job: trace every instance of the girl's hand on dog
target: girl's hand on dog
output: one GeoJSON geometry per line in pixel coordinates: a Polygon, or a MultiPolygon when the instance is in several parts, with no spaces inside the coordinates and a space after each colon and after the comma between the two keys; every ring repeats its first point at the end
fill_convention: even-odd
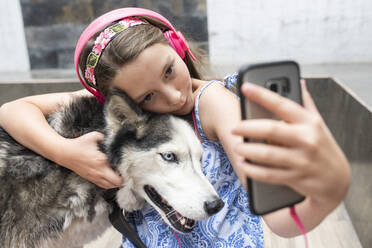
{"type": "Polygon", "coordinates": [[[286,185],[309,198],[312,202],[323,208],[325,207],[330,210],[336,207],[344,198],[350,183],[350,168],[347,160],[322,119],[303,81],[302,83],[303,106],[261,87],[249,83],[242,85],[242,91],[245,97],[263,106],[285,121],[280,121],[264,119],[248,120],[241,121],[232,133],[244,137],[270,140],[269,144],[253,143],[242,143],[236,146],[236,153],[253,162],[242,161],[239,166],[245,175],[253,179],[269,183],[286,185]],[[270,167],[255,165],[260,163],[271,165],[270,167]]]}
{"type": "Polygon", "coordinates": [[[64,144],[62,154],[58,162],[65,167],[70,169],[82,177],[102,188],[108,189],[120,187],[124,180],[115,172],[113,170],[107,161],[107,158],[105,154],[98,150],[97,142],[102,141],[104,137],[102,133],[96,132],[91,132],[74,139],[66,139],[66,144],[64,144]]]}

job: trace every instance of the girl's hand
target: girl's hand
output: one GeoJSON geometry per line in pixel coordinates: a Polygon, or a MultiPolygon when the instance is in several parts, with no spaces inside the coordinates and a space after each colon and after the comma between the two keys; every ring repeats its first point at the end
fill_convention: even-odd
{"type": "Polygon", "coordinates": [[[270,120],[266,119],[244,120],[236,127],[233,133],[245,137],[269,140],[269,144],[253,143],[242,143],[236,146],[236,152],[253,163],[243,161],[238,165],[245,175],[253,179],[269,183],[285,185],[310,198],[311,202],[323,208],[326,207],[330,210],[336,207],[343,199],[350,183],[350,168],[347,160],[322,119],[303,81],[302,83],[303,106],[261,87],[247,83],[243,84],[242,91],[246,98],[261,105],[280,117],[283,121],[270,120]],[[270,165],[265,167],[254,163],[270,165]]]}
{"type": "Polygon", "coordinates": [[[122,178],[118,174],[114,172],[110,165],[108,164],[106,155],[99,151],[97,146],[97,142],[102,141],[104,137],[102,133],[96,132],[91,132],[74,139],[67,139],[65,143],[58,159],[56,159],[58,163],[65,167],[70,169],[82,177],[102,188],[108,189],[113,188],[120,187],[123,182],[122,178]]]}

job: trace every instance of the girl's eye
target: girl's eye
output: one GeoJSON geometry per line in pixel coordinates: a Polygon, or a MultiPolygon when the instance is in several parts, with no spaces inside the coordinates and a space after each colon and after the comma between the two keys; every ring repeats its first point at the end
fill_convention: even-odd
{"type": "Polygon", "coordinates": [[[141,103],[141,105],[145,104],[150,101],[151,101],[152,97],[153,97],[153,93],[150,93],[146,95],[144,99],[141,103]]]}
{"type": "Polygon", "coordinates": [[[160,155],[162,158],[163,159],[168,162],[178,162],[178,160],[175,154],[174,153],[170,153],[170,152],[168,153],[160,153],[160,155]]]}
{"type": "Polygon", "coordinates": [[[172,65],[168,67],[165,73],[165,77],[167,78],[173,73],[174,67],[173,65],[172,65]]]}

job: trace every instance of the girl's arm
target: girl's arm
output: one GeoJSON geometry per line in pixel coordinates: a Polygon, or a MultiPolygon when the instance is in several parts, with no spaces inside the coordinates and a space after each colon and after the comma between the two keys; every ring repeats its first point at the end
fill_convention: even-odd
{"type": "Polygon", "coordinates": [[[2,105],[0,109],[0,125],[16,140],[23,145],[41,155],[61,165],[74,171],[81,176],[104,188],[111,188],[116,187],[121,184],[121,178],[114,173],[106,161],[106,156],[97,149],[97,141],[102,140],[104,136],[97,132],[92,132],[75,139],[67,139],[61,136],[50,127],[44,116],[58,109],[62,105],[69,103],[74,96],[84,95],[86,91],[81,90],[71,93],[56,93],[26,97],[2,105]]]}
{"type": "MultiPolygon", "coordinates": [[[[201,119],[207,124],[202,128],[210,130],[210,135],[214,133],[221,142],[239,178],[246,188],[246,176],[265,182],[287,185],[306,196],[306,200],[296,206],[296,210],[305,227],[309,231],[319,224],[343,199],[350,183],[350,170],[347,160],[330,133],[317,110],[307,90],[303,86],[303,107],[291,101],[260,87],[250,85],[248,90],[246,84],[242,91],[248,98],[262,105],[280,117],[285,121],[263,120],[240,121],[240,105],[236,98],[232,97],[230,93],[223,90],[214,92],[210,91],[208,98],[209,104],[202,104],[209,113],[208,118],[201,119]],[[265,139],[271,140],[271,144],[243,143],[242,137],[265,139]],[[246,163],[245,159],[259,163],[270,164],[270,168],[246,163]]],[[[298,235],[300,231],[290,216],[288,208],[267,215],[263,217],[268,225],[276,234],[286,237],[298,235]]]]}
{"type": "Polygon", "coordinates": [[[232,131],[239,123],[241,119],[240,109],[240,105],[239,101],[235,95],[223,86],[218,84],[215,84],[207,88],[206,88],[199,102],[199,114],[203,130],[208,139],[217,141],[220,141],[239,179],[245,188],[246,186],[246,180],[245,176],[241,170],[237,165],[243,158],[234,151],[235,146],[241,143],[243,140],[242,136],[232,135],[232,131]]]}

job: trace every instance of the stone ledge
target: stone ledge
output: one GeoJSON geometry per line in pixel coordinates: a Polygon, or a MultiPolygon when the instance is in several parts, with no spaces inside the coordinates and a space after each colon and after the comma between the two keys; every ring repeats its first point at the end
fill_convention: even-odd
{"type": "Polygon", "coordinates": [[[9,83],[19,84],[26,83],[24,84],[37,83],[74,83],[79,81],[73,69],[47,69],[43,70],[33,70],[26,72],[0,72],[0,84],[11,84],[9,83]]]}

